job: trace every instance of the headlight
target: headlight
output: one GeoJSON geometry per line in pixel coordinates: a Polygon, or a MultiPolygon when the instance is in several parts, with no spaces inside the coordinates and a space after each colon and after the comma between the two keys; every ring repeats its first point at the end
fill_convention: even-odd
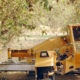
{"type": "Polygon", "coordinates": [[[41,51],[40,56],[41,57],[49,57],[48,52],[46,51],[41,51]]]}

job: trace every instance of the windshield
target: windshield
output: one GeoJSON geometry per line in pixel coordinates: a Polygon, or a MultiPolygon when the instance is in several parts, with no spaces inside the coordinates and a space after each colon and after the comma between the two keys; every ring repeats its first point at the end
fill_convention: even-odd
{"type": "Polygon", "coordinates": [[[73,30],[74,37],[75,41],[80,41],[80,27],[74,27],[73,30]]]}

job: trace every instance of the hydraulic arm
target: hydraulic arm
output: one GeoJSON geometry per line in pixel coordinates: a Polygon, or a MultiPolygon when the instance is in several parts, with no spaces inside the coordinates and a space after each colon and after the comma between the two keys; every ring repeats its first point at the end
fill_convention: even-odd
{"type": "Polygon", "coordinates": [[[9,49],[8,50],[8,58],[15,57],[36,57],[36,55],[38,52],[45,51],[53,51],[66,45],[67,43],[68,45],[68,37],[66,36],[64,37],[58,37],[49,39],[46,41],[45,41],[42,43],[38,45],[37,45],[34,47],[30,49],[23,50],[9,49]]]}

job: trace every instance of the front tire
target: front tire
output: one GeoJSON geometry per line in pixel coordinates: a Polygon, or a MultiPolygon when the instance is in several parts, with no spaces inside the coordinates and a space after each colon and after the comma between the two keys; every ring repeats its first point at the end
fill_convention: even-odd
{"type": "Polygon", "coordinates": [[[56,80],[55,77],[55,73],[53,76],[49,76],[49,79],[52,80],[56,80]]]}

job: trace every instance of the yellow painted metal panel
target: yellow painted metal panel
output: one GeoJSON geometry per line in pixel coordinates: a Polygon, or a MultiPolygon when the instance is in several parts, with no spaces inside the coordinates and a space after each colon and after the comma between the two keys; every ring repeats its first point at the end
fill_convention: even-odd
{"type": "Polygon", "coordinates": [[[55,52],[53,51],[48,51],[49,57],[40,57],[40,53],[36,54],[36,58],[35,67],[43,67],[52,66],[56,65],[54,63],[54,58],[55,60],[54,56],[55,52]]]}
{"type": "MultiPolygon", "coordinates": [[[[49,39],[38,45],[37,45],[31,49],[33,49],[33,51],[44,51],[45,50],[45,51],[51,51],[51,50],[54,50],[58,48],[60,48],[68,43],[64,40],[64,37],[56,37],[56,38],[51,38],[51,39],[49,39]]],[[[65,37],[67,39],[68,36],[65,37]]],[[[68,40],[67,40],[68,41],[68,40]]]]}

